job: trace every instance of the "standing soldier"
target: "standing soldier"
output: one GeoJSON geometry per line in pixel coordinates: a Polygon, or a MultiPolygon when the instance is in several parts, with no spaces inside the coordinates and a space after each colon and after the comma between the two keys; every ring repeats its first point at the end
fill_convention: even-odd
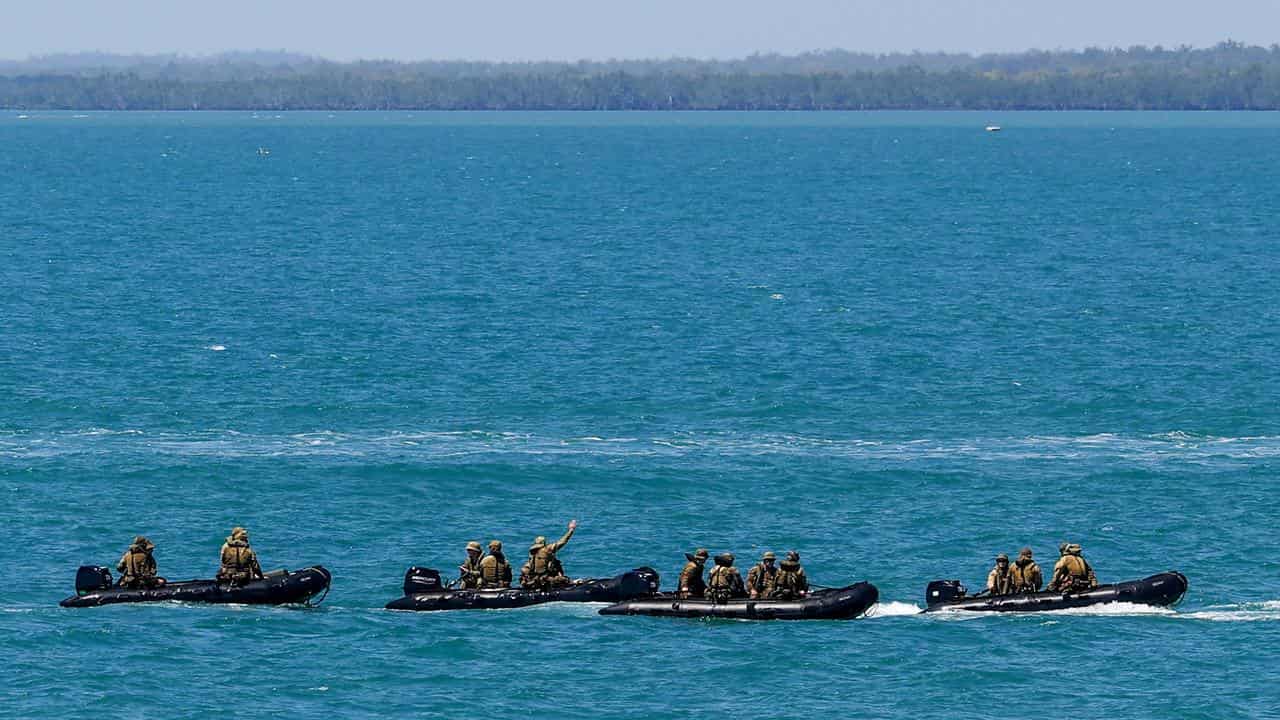
{"type": "Polygon", "coordinates": [[[250,546],[248,532],[242,527],[235,527],[222,547],[220,555],[220,567],[216,580],[236,585],[243,585],[263,577],[257,556],[250,546]]]}
{"type": "Polygon", "coordinates": [[[748,595],[752,599],[768,597],[773,588],[775,578],[778,571],[775,566],[776,556],[773,551],[767,551],[761,556],[761,561],[750,569],[747,577],[746,584],[748,595]]]}
{"type": "Polygon", "coordinates": [[[684,598],[702,598],[705,594],[706,587],[703,577],[703,570],[710,553],[704,548],[699,548],[692,554],[686,553],[687,563],[682,570],[679,577],[678,596],[684,598]]]}
{"type": "Polygon", "coordinates": [[[511,586],[512,574],[511,568],[504,555],[501,541],[491,540],[488,545],[489,553],[480,562],[480,589],[497,588],[507,588],[511,586]]]}
{"type": "Polygon", "coordinates": [[[744,597],[746,592],[743,580],[738,569],[734,566],[735,556],[731,553],[726,552],[716,556],[714,560],[715,565],[708,575],[706,590],[706,595],[715,602],[723,602],[731,599],[744,597]]]}
{"type": "Polygon", "coordinates": [[[1059,592],[1079,592],[1095,588],[1098,584],[1094,571],[1088,562],[1082,557],[1082,548],[1079,544],[1071,543],[1064,546],[1062,556],[1055,566],[1052,579],[1049,585],[1049,589],[1059,592]]]}
{"type": "Polygon", "coordinates": [[[139,535],[135,537],[132,543],[117,565],[117,570],[122,573],[119,585],[130,589],[151,588],[163,585],[165,581],[157,575],[157,564],[153,556],[154,545],[147,537],[139,535]]]}
{"type": "Polygon", "coordinates": [[[1007,554],[1001,553],[996,556],[995,565],[988,574],[986,590],[989,595],[998,596],[1010,594],[1012,585],[1011,580],[1009,560],[1007,554]]]}
{"type": "Polygon", "coordinates": [[[788,551],[786,558],[780,565],[779,571],[774,581],[774,587],[770,597],[774,599],[789,600],[797,599],[807,595],[809,588],[806,574],[800,563],[800,557],[797,551],[788,551]]]}
{"type": "Polygon", "coordinates": [[[544,536],[538,536],[529,550],[529,560],[521,569],[520,583],[522,588],[533,590],[546,590],[570,585],[571,581],[565,574],[557,553],[569,542],[577,527],[576,519],[570,521],[566,533],[556,542],[549,544],[544,536]]]}
{"type": "Polygon", "coordinates": [[[1026,594],[1038,592],[1043,584],[1042,572],[1038,564],[1034,562],[1032,550],[1028,547],[1024,547],[1020,551],[1018,559],[1010,569],[1010,576],[1011,594],[1026,594]]]}
{"type": "Polygon", "coordinates": [[[475,589],[480,587],[481,574],[480,569],[482,550],[479,541],[469,541],[466,548],[467,557],[459,567],[459,578],[457,584],[460,589],[475,589]]]}

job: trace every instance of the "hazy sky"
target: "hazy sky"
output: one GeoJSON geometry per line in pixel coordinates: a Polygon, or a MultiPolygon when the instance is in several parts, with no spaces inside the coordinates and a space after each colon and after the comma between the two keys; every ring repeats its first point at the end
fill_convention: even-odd
{"type": "Polygon", "coordinates": [[[1280,2],[1273,0],[761,0],[326,0],[9,0],[0,23],[0,57],[14,59],[53,52],[86,51],[205,54],[226,50],[283,49],[345,60],[360,58],[425,59],[591,59],[686,56],[731,58],[757,51],[786,53],[833,48],[878,52],[912,49],[986,51],[1148,44],[1204,46],[1229,38],[1252,44],[1280,43],[1280,2]]]}

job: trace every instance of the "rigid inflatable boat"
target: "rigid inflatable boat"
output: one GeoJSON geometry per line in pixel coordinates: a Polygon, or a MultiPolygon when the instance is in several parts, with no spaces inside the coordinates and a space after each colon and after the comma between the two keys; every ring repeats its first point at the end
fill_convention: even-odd
{"type": "Polygon", "coordinates": [[[647,567],[638,568],[612,578],[579,580],[568,586],[549,590],[527,590],[516,587],[499,589],[451,589],[442,585],[438,571],[428,568],[412,567],[407,571],[404,582],[404,596],[388,603],[385,608],[397,610],[434,611],[476,609],[511,609],[552,602],[615,602],[654,595],[659,589],[659,577],[657,572],[647,567]]]}
{"type": "Polygon", "coordinates": [[[211,580],[197,580],[170,582],[158,587],[133,589],[112,585],[111,573],[106,567],[84,566],[79,569],[76,579],[77,594],[60,601],[62,607],[90,607],[110,604],[173,601],[211,603],[260,604],[271,605],[308,603],[317,596],[327,593],[331,580],[331,573],[323,566],[313,566],[297,571],[277,570],[266,573],[262,579],[236,586],[211,580]]]}
{"type": "Polygon", "coordinates": [[[878,601],[878,589],[866,581],[842,588],[817,590],[798,600],[748,599],[744,598],[718,602],[707,599],[680,598],[672,595],[626,601],[601,609],[601,615],[641,615],[698,618],[704,617],[761,620],[847,619],[861,616],[878,601]]]}
{"type": "Polygon", "coordinates": [[[965,588],[957,580],[940,580],[929,583],[926,592],[927,612],[950,610],[996,612],[1031,612],[1085,607],[1100,604],[1118,602],[1159,606],[1169,606],[1178,602],[1188,589],[1188,580],[1179,572],[1165,572],[1143,579],[1099,586],[1090,590],[1074,593],[1048,591],[1026,594],[999,596],[982,595],[967,597],[965,588]]]}

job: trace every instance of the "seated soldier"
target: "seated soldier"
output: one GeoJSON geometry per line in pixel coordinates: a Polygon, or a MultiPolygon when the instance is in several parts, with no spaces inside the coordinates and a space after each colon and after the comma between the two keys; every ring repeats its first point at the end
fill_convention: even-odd
{"type": "Polygon", "coordinates": [[[501,588],[509,588],[512,580],[512,570],[503,553],[501,541],[491,540],[488,546],[489,553],[480,562],[480,589],[501,588]]]}
{"type": "Polygon", "coordinates": [[[557,553],[568,543],[577,527],[576,519],[568,524],[567,532],[556,542],[548,544],[544,536],[537,537],[529,550],[529,559],[521,570],[520,584],[522,588],[532,590],[546,590],[570,585],[571,581],[565,574],[557,553]]]}
{"type": "Polygon", "coordinates": [[[1064,593],[1085,591],[1097,587],[1098,583],[1094,572],[1092,568],[1082,555],[1082,548],[1079,544],[1071,543],[1064,546],[1062,556],[1056,565],[1048,589],[1064,593]]]}
{"type": "Polygon", "coordinates": [[[715,565],[708,575],[706,594],[708,598],[716,602],[723,602],[731,599],[746,597],[746,592],[744,583],[739,571],[734,565],[735,556],[731,553],[722,553],[714,558],[715,565]]]}
{"type": "Polygon", "coordinates": [[[1018,559],[1010,568],[1010,580],[1011,592],[1015,594],[1025,594],[1038,592],[1043,584],[1042,572],[1038,564],[1034,562],[1032,550],[1027,546],[1020,551],[1018,559]]]}
{"type": "Polygon", "coordinates": [[[996,556],[995,565],[988,574],[986,590],[989,595],[998,596],[1011,594],[1012,588],[1009,559],[1006,553],[1001,553],[996,556]]]}
{"type": "Polygon", "coordinates": [[[248,532],[242,527],[235,527],[222,547],[220,555],[220,567],[216,580],[236,585],[242,585],[263,577],[256,553],[250,548],[248,532]]]}
{"type": "Polygon", "coordinates": [[[117,565],[117,570],[122,573],[118,585],[131,589],[152,588],[164,585],[165,580],[157,575],[157,564],[153,556],[154,545],[147,537],[139,535],[135,537],[132,543],[117,565]]]}
{"type": "Polygon", "coordinates": [[[682,598],[702,598],[705,594],[706,587],[703,577],[703,571],[706,561],[709,557],[708,550],[699,547],[693,554],[685,553],[687,561],[679,576],[677,595],[682,598]]]}
{"type": "Polygon", "coordinates": [[[773,587],[774,581],[778,571],[775,565],[776,555],[771,551],[767,551],[762,556],[760,562],[752,567],[749,571],[746,582],[747,591],[750,598],[768,597],[773,587]]]}
{"type": "Polygon", "coordinates": [[[778,573],[774,580],[774,587],[770,594],[770,598],[784,600],[793,600],[801,598],[808,594],[809,587],[806,574],[800,563],[800,557],[797,551],[790,551],[780,565],[778,573]]]}
{"type": "Polygon", "coordinates": [[[459,567],[459,577],[456,585],[462,589],[477,589],[480,585],[480,566],[482,551],[480,543],[476,541],[469,541],[466,548],[467,557],[459,567]]]}

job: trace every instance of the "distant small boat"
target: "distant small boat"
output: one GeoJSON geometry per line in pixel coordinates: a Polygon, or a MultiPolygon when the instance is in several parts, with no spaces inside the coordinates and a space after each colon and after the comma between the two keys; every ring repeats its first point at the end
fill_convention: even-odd
{"type": "Polygon", "coordinates": [[[19,119],[29,119],[29,115],[23,114],[21,114],[16,117],[19,119]]]}
{"type": "Polygon", "coordinates": [[[1000,132],[1002,129],[1002,127],[998,125],[989,125],[984,129],[988,132],[1000,132]]]}
{"type": "Polygon", "coordinates": [[[263,147],[259,147],[257,150],[257,154],[260,156],[269,156],[271,151],[267,148],[263,147]]]}

